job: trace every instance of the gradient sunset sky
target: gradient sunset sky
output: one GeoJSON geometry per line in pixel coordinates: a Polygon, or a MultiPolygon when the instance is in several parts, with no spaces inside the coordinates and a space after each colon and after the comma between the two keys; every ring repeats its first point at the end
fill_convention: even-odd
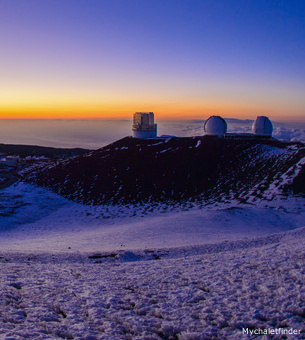
{"type": "Polygon", "coordinates": [[[305,1],[301,0],[135,0],[0,0],[0,118],[131,118],[133,111],[154,111],[158,118],[187,119],[204,119],[214,114],[226,117],[255,119],[256,115],[266,115],[275,120],[305,120],[305,1]]]}

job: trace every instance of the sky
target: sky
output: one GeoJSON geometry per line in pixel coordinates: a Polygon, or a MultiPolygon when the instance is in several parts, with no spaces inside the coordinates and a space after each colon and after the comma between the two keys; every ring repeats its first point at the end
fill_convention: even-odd
{"type": "Polygon", "coordinates": [[[221,0],[28,0],[0,0],[0,118],[113,119],[129,119],[134,111],[153,111],[158,118],[169,119],[205,119],[211,115],[253,120],[258,115],[266,115],[275,120],[286,120],[305,121],[305,1],[301,0],[221,0]]]}

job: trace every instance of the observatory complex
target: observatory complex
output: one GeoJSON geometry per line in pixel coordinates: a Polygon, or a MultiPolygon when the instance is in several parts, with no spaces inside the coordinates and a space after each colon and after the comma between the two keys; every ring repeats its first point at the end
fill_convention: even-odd
{"type": "MultiPolygon", "coordinates": [[[[271,122],[268,117],[262,116],[258,116],[253,123],[252,128],[252,133],[227,133],[227,123],[222,117],[218,116],[211,116],[204,122],[204,131],[206,136],[211,136],[220,138],[231,139],[268,139],[272,138],[273,127],[271,122]]],[[[145,139],[146,138],[157,138],[157,124],[154,123],[154,112],[135,112],[133,116],[133,126],[132,124],[133,137],[145,139]]],[[[175,136],[163,135],[159,138],[171,137],[175,136]]]]}
{"type": "Polygon", "coordinates": [[[135,112],[133,118],[133,123],[132,127],[133,135],[136,138],[155,138],[157,135],[157,124],[154,123],[154,113],[152,112],[135,112]]]}
{"type": "Polygon", "coordinates": [[[222,137],[228,139],[255,139],[259,138],[264,139],[268,139],[272,137],[273,127],[271,122],[268,117],[262,116],[258,116],[253,123],[252,128],[252,133],[227,133],[227,124],[225,120],[219,116],[211,116],[205,121],[204,125],[204,129],[205,135],[213,136],[218,137],[222,137]]]}

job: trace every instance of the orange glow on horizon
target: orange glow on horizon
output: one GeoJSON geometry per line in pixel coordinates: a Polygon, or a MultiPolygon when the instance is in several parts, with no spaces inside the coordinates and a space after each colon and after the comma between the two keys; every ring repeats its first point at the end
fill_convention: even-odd
{"type": "Polygon", "coordinates": [[[132,114],[137,111],[151,111],[155,113],[155,120],[180,120],[205,119],[212,115],[219,115],[223,117],[228,117],[240,119],[254,119],[258,115],[268,115],[272,120],[295,121],[304,121],[304,113],[297,110],[290,110],[288,113],[286,108],[263,107],[259,105],[256,106],[243,103],[236,105],[225,103],[219,104],[215,103],[199,104],[141,104],[121,103],[117,105],[61,105],[47,106],[39,105],[17,106],[0,107],[0,119],[79,119],[81,120],[86,119],[90,120],[97,119],[132,119],[132,114]]]}

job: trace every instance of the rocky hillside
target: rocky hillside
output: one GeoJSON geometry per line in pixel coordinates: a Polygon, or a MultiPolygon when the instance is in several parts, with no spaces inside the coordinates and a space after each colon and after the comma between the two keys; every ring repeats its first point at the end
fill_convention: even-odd
{"type": "Polygon", "coordinates": [[[27,176],[27,181],[50,189],[72,200],[86,204],[121,203],[132,203],[162,201],[180,202],[187,200],[207,201],[212,199],[249,201],[261,198],[272,200],[276,195],[293,191],[304,192],[304,180],[300,179],[296,180],[305,170],[301,168],[305,161],[305,146],[300,143],[285,143],[273,140],[232,140],[207,137],[150,139],[144,140],[127,137],[98,150],[63,161],[58,161],[32,172],[27,176]]]}
{"type": "Polygon", "coordinates": [[[70,157],[83,154],[89,152],[90,150],[79,148],[62,148],[46,147],[31,145],[0,144],[0,154],[9,155],[18,155],[23,158],[28,156],[35,157],[45,157],[53,159],[64,158],[70,157]]]}

